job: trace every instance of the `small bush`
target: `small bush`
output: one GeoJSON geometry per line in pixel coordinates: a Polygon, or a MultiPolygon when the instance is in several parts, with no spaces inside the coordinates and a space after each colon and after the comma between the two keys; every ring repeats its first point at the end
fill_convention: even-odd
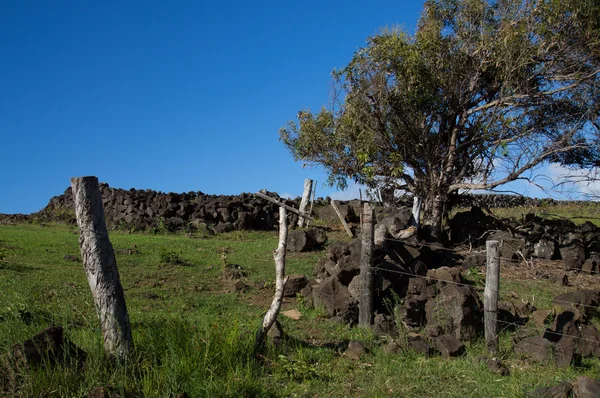
{"type": "Polygon", "coordinates": [[[161,263],[165,264],[174,265],[186,265],[186,263],[181,256],[182,254],[181,250],[178,251],[173,249],[169,249],[165,247],[162,247],[159,254],[161,263]]]}

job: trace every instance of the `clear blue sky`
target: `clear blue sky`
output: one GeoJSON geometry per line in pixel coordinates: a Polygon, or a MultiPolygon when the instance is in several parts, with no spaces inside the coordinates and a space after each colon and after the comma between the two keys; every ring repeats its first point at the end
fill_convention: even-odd
{"type": "MultiPolygon", "coordinates": [[[[327,102],[331,70],[345,66],[357,49],[383,26],[402,25],[413,31],[422,8],[422,1],[245,1],[215,2],[193,1],[46,1],[8,0],[0,5],[0,146],[0,213],[33,212],[45,207],[50,197],[63,193],[73,176],[94,175],[114,187],[162,190],[168,192],[200,191],[213,194],[235,194],[265,189],[300,196],[304,178],[325,179],[324,171],[296,163],[278,139],[278,130],[304,108],[318,109],[327,102]]],[[[319,183],[317,196],[332,193],[319,183]]]]}

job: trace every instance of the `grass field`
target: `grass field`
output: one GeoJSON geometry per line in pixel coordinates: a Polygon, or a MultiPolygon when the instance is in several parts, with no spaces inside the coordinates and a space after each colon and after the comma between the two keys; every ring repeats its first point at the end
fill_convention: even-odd
{"type": "MultiPolygon", "coordinates": [[[[342,397],[357,396],[382,397],[520,397],[537,387],[550,385],[582,375],[600,379],[600,359],[585,360],[580,367],[561,368],[528,364],[513,355],[509,332],[502,333],[500,358],[510,366],[511,376],[501,377],[479,364],[477,358],[486,354],[482,340],[468,344],[466,354],[459,358],[424,357],[409,351],[393,355],[384,353],[385,341],[375,338],[371,332],[338,324],[322,317],[319,310],[305,308],[301,299],[285,299],[283,310],[297,308],[304,315],[297,321],[279,316],[288,338],[281,347],[269,347],[260,359],[252,355],[254,335],[273,295],[274,264],[271,253],[277,246],[276,232],[236,232],[200,239],[179,235],[128,234],[116,231],[109,236],[116,251],[136,246],[139,254],[117,254],[117,261],[132,323],[135,353],[127,365],[115,366],[103,360],[100,332],[91,296],[81,262],[64,260],[66,254],[78,255],[78,233],[72,225],[0,225],[0,245],[4,258],[0,264],[0,355],[7,355],[12,345],[23,341],[51,324],[63,326],[67,337],[90,354],[83,371],[69,364],[55,368],[34,369],[21,375],[15,384],[0,376],[0,396],[45,397],[84,397],[95,386],[108,386],[119,397],[173,397],[184,391],[191,397],[342,397]],[[227,263],[241,265],[248,273],[246,280],[251,289],[238,293],[229,281],[222,278],[223,252],[227,263]],[[359,361],[354,361],[341,355],[349,339],[359,339],[372,350],[359,361]]],[[[521,297],[536,296],[538,307],[548,305],[554,294],[573,288],[561,288],[544,281],[524,282],[503,274],[503,295],[515,290],[521,297]]],[[[288,254],[286,273],[311,276],[315,265],[324,252],[288,254]]],[[[341,239],[341,234],[333,233],[329,240],[341,239]]]]}

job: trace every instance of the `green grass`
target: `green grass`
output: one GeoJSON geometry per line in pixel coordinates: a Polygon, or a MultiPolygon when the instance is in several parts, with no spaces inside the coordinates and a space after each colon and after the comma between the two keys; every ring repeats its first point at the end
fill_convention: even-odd
{"type": "MultiPolygon", "coordinates": [[[[114,366],[104,360],[100,332],[91,296],[81,262],[63,260],[65,254],[78,255],[78,236],[74,227],[57,224],[49,226],[32,225],[0,226],[0,248],[4,248],[0,276],[0,354],[5,355],[13,344],[21,342],[51,324],[62,325],[69,339],[89,353],[89,358],[82,372],[72,365],[55,368],[34,369],[21,375],[14,386],[0,377],[0,395],[13,396],[18,391],[21,396],[75,397],[84,396],[95,386],[109,386],[122,397],[169,397],[185,391],[192,397],[263,397],[364,396],[519,397],[539,386],[551,385],[584,374],[600,379],[600,360],[586,360],[581,367],[564,369],[529,365],[514,357],[507,332],[502,335],[500,356],[511,368],[511,376],[500,377],[478,364],[477,357],[485,355],[483,343],[478,341],[468,345],[466,355],[458,359],[428,358],[409,352],[393,355],[384,354],[383,343],[368,331],[337,324],[324,318],[319,310],[308,309],[294,299],[286,299],[283,309],[298,308],[304,313],[302,319],[295,321],[279,316],[289,339],[280,348],[269,347],[258,360],[252,354],[255,332],[271,300],[273,288],[261,290],[255,287],[244,293],[238,293],[221,277],[223,251],[227,263],[241,265],[248,273],[246,281],[251,287],[264,280],[272,287],[274,271],[272,252],[277,246],[276,232],[236,232],[203,239],[192,239],[182,235],[129,234],[111,231],[110,238],[116,251],[136,245],[140,254],[117,254],[117,261],[132,323],[135,353],[126,366],[114,366]],[[343,343],[358,338],[372,349],[359,361],[352,361],[341,355],[343,343]],[[166,261],[165,252],[175,255],[179,261],[166,261]]],[[[522,297],[535,294],[537,304],[548,305],[554,293],[545,284],[503,281],[503,291],[517,290],[522,297]]],[[[322,252],[288,254],[286,274],[304,274],[310,277],[322,252]]],[[[329,239],[346,239],[336,232],[329,239]]]]}
{"type": "MultiPolygon", "coordinates": [[[[491,212],[498,218],[508,218],[523,219],[526,214],[533,214],[545,219],[568,219],[579,225],[589,221],[600,227],[600,202],[588,202],[577,204],[568,204],[550,205],[542,203],[537,207],[524,206],[509,208],[490,208],[491,212]]],[[[470,210],[467,208],[457,208],[452,210],[452,216],[458,212],[470,210]]]]}

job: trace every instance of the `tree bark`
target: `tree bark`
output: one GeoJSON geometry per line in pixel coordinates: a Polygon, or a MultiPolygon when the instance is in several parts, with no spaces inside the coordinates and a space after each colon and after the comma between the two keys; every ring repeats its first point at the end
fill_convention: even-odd
{"type": "Polygon", "coordinates": [[[423,214],[423,225],[428,227],[432,238],[439,239],[441,235],[443,215],[444,211],[444,205],[448,197],[438,193],[439,194],[428,195],[425,201],[425,208],[423,214]]]}
{"type": "MultiPolygon", "coordinates": [[[[302,197],[299,209],[301,213],[306,213],[306,209],[308,205],[310,199],[313,181],[310,179],[304,179],[304,188],[302,197]]],[[[300,228],[304,227],[306,220],[300,215],[298,222],[298,227],[300,228]]]]}
{"type": "Polygon", "coordinates": [[[94,300],[101,327],[105,352],[109,357],[117,359],[122,362],[126,360],[133,346],[131,327],[113,248],[110,242],[104,216],[102,201],[97,177],[82,177],[71,179],[75,208],[75,212],[80,232],[79,245],[84,267],[94,300]]]}
{"type": "Polygon", "coordinates": [[[363,225],[361,226],[362,234],[361,241],[360,286],[359,317],[359,326],[364,328],[371,326],[373,319],[373,293],[374,286],[373,263],[374,229],[374,210],[370,203],[365,203],[361,209],[363,216],[363,225]]]}
{"type": "Polygon", "coordinates": [[[287,213],[285,207],[280,207],[279,212],[279,240],[278,247],[274,254],[276,273],[276,288],[272,303],[269,309],[265,315],[262,324],[257,333],[255,343],[255,350],[263,346],[266,335],[275,322],[280,311],[284,291],[288,278],[285,274],[285,264],[287,240],[288,231],[287,222],[287,213]]]}

